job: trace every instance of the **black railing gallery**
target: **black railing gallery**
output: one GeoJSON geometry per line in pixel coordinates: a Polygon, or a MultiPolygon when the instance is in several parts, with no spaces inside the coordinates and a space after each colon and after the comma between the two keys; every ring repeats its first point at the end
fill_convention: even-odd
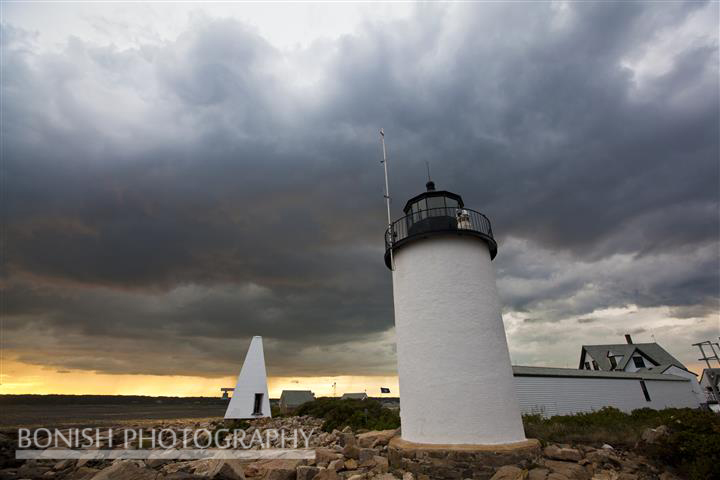
{"type": "MultiPolygon", "coordinates": [[[[416,211],[393,222],[386,232],[385,239],[386,251],[413,237],[443,232],[466,233],[487,238],[495,244],[489,219],[481,213],[467,208],[449,207],[444,207],[416,211]]],[[[493,257],[495,252],[491,252],[493,257]]]]}

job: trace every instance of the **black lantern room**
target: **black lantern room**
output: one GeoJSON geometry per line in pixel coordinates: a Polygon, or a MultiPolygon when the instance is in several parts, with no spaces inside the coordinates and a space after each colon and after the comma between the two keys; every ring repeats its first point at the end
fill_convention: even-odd
{"type": "Polygon", "coordinates": [[[403,210],[406,216],[394,222],[386,232],[386,242],[385,263],[391,269],[391,253],[412,241],[421,240],[437,234],[445,235],[449,234],[473,236],[487,242],[492,260],[497,255],[497,245],[493,237],[490,222],[485,215],[465,207],[461,196],[452,192],[440,190],[435,190],[435,183],[429,180],[426,185],[426,191],[408,200],[403,210]]]}

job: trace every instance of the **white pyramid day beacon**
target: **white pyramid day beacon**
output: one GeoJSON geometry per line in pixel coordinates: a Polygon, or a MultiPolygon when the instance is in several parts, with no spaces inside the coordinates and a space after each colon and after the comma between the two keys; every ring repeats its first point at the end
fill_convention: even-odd
{"type": "Polygon", "coordinates": [[[460,195],[446,191],[436,191],[433,181],[427,181],[427,191],[409,200],[404,208],[405,216],[391,224],[386,235],[385,263],[392,270],[401,410],[402,440],[415,443],[457,445],[462,444],[485,445],[511,444],[526,441],[517,398],[492,261],[498,251],[488,217],[466,208],[460,195]]]}
{"type": "Polygon", "coordinates": [[[248,350],[232,397],[225,413],[225,419],[243,419],[267,417],[271,417],[270,405],[267,384],[267,379],[262,340],[261,336],[254,336],[248,350]]]}

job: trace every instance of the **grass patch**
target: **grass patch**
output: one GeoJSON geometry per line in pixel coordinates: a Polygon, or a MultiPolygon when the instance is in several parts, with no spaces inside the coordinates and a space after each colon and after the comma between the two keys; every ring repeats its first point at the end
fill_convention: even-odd
{"type": "Polygon", "coordinates": [[[655,410],[646,408],[636,410],[628,414],[611,407],[607,407],[595,412],[544,418],[539,415],[525,415],[523,421],[527,438],[538,438],[542,443],[580,443],[600,446],[604,443],[623,448],[633,448],[646,428],[654,428],[665,424],[670,430],[670,434],[659,443],[651,445],[641,445],[640,452],[660,463],[675,467],[688,478],[693,479],[720,478],[720,417],[714,413],[691,409],[673,409],[655,410]]]}
{"type": "Polygon", "coordinates": [[[297,409],[295,415],[308,415],[325,420],[321,430],[329,432],[335,429],[342,429],[348,426],[355,430],[361,429],[376,430],[394,429],[400,427],[400,418],[398,412],[383,407],[377,400],[371,399],[361,400],[349,399],[343,400],[336,398],[320,398],[314,401],[304,404],[297,409]]]}
{"type": "Polygon", "coordinates": [[[600,446],[605,443],[618,447],[632,447],[639,439],[644,429],[662,424],[662,420],[643,414],[634,416],[611,407],[607,407],[595,412],[582,413],[544,418],[540,415],[523,415],[523,421],[527,438],[537,438],[544,443],[580,443],[600,446]]]}

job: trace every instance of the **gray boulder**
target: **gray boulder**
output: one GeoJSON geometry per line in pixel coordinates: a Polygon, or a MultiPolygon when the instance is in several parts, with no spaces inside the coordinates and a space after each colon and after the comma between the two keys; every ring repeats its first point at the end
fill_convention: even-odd
{"type": "Polygon", "coordinates": [[[565,448],[559,447],[555,445],[550,445],[545,448],[543,452],[546,457],[556,460],[572,461],[577,462],[583,458],[581,452],[578,450],[570,448],[565,448]]]}
{"type": "Polygon", "coordinates": [[[499,468],[496,472],[491,478],[491,480],[526,480],[527,472],[515,466],[510,465],[506,465],[499,468]]]}
{"type": "Polygon", "coordinates": [[[662,425],[654,429],[650,428],[644,430],[641,436],[641,442],[648,444],[654,444],[659,442],[663,438],[668,436],[670,432],[668,426],[662,425]]]}

